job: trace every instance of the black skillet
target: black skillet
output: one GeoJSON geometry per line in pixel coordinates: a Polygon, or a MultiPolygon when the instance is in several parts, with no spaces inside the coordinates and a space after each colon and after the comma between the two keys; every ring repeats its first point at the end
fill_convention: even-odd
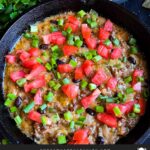
{"type": "MultiPolygon", "coordinates": [[[[5,56],[13,47],[15,43],[19,38],[23,32],[27,29],[29,25],[45,18],[51,15],[54,15],[60,12],[69,11],[67,10],[77,11],[83,9],[88,12],[91,8],[97,11],[101,15],[112,20],[112,21],[125,28],[134,35],[137,39],[141,50],[144,54],[148,65],[148,70],[150,70],[149,65],[150,67],[149,55],[150,57],[150,34],[145,28],[139,21],[137,17],[136,17],[120,6],[114,3],[110,2],[106,0],[52,0],[33,9],[24,15],[13,24],[8,30],[3,37],[0,42],[0,98],[1,96],[0,105],[0,127],[4,135],[9,138],[12,143],[23,143],[21,144],[30,143],[34,143],[34,142],[21,133],[19,129],[16,128],[15,122],[11,119],[7,110],[3,105],[4,100],[3,95],[3,75],[5,64],[5,56]]],[[[117,142],[117,143],[122,144],[131,144],[136,143],[141,144],[147,139],[150,132],[150,109],[147,109],[145,115],[141,118],[139,122],[136,126],[128,135],[117,142]]],[[[150,107],[150,98],[147,104],[147,108],[150,107]]]]}

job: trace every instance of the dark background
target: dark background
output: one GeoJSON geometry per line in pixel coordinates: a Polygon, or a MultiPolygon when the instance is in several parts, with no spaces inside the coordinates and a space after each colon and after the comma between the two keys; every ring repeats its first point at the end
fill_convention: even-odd
{"type": "MultiPolygon", "coordinates": [[[[129,11],[135,14],[146,27],[150,32],[150,9],[143,8],[142,5],[142,4],[144,0],[112,0],[126,8],[129,11]]],[[[5,138],[3,136],[2,133],[2,132],[0,129],[0,141],[5,138]]],[[[150,135],[149,138],[143,143],[146,144],[150,144],[150,135]]],[[[48,0],[40,0],[42,4],[43,3],[47,1],[50,1],[48,0]]],[[[4,34],[0,34],[0,39],[3,35],[4,34]]]]}

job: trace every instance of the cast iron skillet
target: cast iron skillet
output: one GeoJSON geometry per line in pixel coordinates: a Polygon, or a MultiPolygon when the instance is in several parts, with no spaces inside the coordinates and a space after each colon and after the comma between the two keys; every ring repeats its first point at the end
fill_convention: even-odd
{"type": "MultiPolygon", "coordinates": [[[[137,19],[136,17],[123,8],[118,5],[113,3],[106,0],[53,0],[49,2],[41,5],[35,8],[24,15],[13,24],[8,30],[3,37],[0,42],[0,98],[1,96],[0,104],[1,108],[0,109],[0,122],[1,128],[4,134],[9,138],[12,143],[33,143],[33,141],[28,138],[20,132],[20,130],[16,127],[15,122],[11,119],[7,110],[3,105],[4,100],[3,95],[3,75],[5,63],[5,57],[12,48],[23,32],[27,29],[29,25],[45,18],[51,15],[54,15],[60,12],[69,11],[67,10],[77,11],[83,9],[88,12],[91,8],[97,11],[101,15],[107,18],[109,18],[114,22],[121,26],[122,26],[132,33],[137,39],[140,46],[141,51],[145,54],[145,59],[150,67],[150,62],[148,58],[150,55],[150,49],[149,45],[150,41],[150,34],[145,28],[137,19]]],[[[136,127],[125,137],[118,141],[117,143],[122,144],[129,144],[136,143],[141,144],[147,139],[150,132],[150,109],[147,109],[145,114],[140,120],[136,127]]],[[[150,108],[150,98],[146,106],[150,108]]],[[[148,66],[148,71],[150,69],[148,66]]]]}

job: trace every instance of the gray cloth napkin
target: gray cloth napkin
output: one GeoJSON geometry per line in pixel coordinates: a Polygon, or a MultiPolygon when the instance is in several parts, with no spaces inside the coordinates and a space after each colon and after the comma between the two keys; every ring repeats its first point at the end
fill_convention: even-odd
{"type": "Polygon", "coordinates": [[[146,8],[150,8],[150,0],[145,0],[143,4],[141,5],[146,8]]]}

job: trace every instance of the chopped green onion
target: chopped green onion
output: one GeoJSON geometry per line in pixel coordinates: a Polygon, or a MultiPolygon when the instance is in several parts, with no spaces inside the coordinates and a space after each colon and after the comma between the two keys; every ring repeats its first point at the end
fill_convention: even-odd
{"type": "Polygon", "coordinates": [[[20,116],[19,115],[14,118],[14,119],[17,125],[20,125],[22,122],[22,120],[20,116]]]}
{"type": "Polygon", "coordinates": [[[69,111],[68,111],[64,113],[64,118],[65,120],[70,122],[73,118],[72,113],[69,111]]]}
{"type": "Polygon", "coordinates": [[[69,26],[66,31],[68,34],[71,34],[72,30],[69,26]]]}
{"type": "Polygon", "coordinates": [[[116,105],[113,109],[114,112],[116,116],[120,116],[122,114],[120,108],[117,106],[116,105]]]}
{"type": "Polygon", "coordinates": [[[44,96],[44,99],[49,102],[51,102],[53,100],[54,94],[51,92],[48,93],[48,94],[44,96]]]}
{"type": "Polygon", "coordinates": [[[76,112],[78,115],[79,115],[85,112],[84,108],[79,108],[81,109],[77,109],[76,112]]]}
{"type": "Polygon", "coordinates": [[[91,17],[93,21],[96,21],[98,17],[98,14],[95,10],[91,9],[90,11],[91,17]]]}
{"type": "Polygon", "coordinates": [[[91,29],[92,28],[96,28],[98,25],[96,21],[92,21],[90,24],[91,29]]]}
{"type": "Polygon", "coordinates": [[[92,59],[92,54],[89,52],[84,52],[83,55],[85,58],[89,60],[92,59]]]}
{"type": "Polygon", "coordinates": [[[130,94],[134,92],[133,88],[127,88],[126,91],[127,94],[130,94]]]}
{"type": "Polygon", "coordinates": [[[138,77],[138,81],[140,82],[144,82],[144,77],[138,77]]]}
{"type": "Polygon", "coordinates": [[[61,84],[57,83],[53,88],[55,91],[59,89],[61,86],[61,84]]]}
{"type": "Polygon", "coordinates": [[[122,60],[122,62],[125,62],[123,63],[127,62],[127,57],[124,56],[122,60]]]}
{"type": "Polygon", "coordinates": [[[17,110],[17,107],[14,106],[10,108],[10,112],[12,113],[17,112],[18,108],[17,110]]]}
{"type": "Polygon", "coordinates": [[[91,59],[95,62],[99,62],[102,58],[102,57],[98,55],[92,58],[94,59],[91,59]]]}
{"type": "Polygon", "coordinates": [[[12,106],[14,101],[9,99],[8,97],[5,101],[4,105],[8,107],[11,107],[12,106]]]}
{"type": "Polygon", "coordinates": [[[136,45],[136,39],[132,37],[129,39],[129,44],[132,45],[136,45]]]}
{"type": "Polygon", "coordinates": [[[113,43],[115,46],[119,46],[120,44],[119,40],[116,38],[114,40],[113,38],[113,43]]]}
{"type": "Polygon", "coordinates": [[[86,14],[87,13],[83,10],[81,10],[76,14],[80,17],[83,18],[86,14]]]}
{"type": "Polygon", "coordinates": [[[71,121],[69,127],[70,125],[70,129],[74,129],[75,124],[74,121],[71,121]]]}
{"type": "Polygon", "coordinates": [[[47,123],[47,119],[49,119],[45,116],[41,116],[41,121],[43,125],[46,125],[47,123]]]}
{"type": "Polygon", "coordinates": [[[83,41],[82,41],[79,39],[78,38],[75,42],[75,46],[80,47],[83,45],[83,41]]]}
{"type": "Polygon", "coordinates": [[[55,45],[51,47],[52,52],[59,50],[59,49],[58,45],[55,45]]]}
{"type": "Polygon", "coordinates": [[[108,46],[112,43],[111,42],[109,39],[106,39],[104,42],[105,45],[108,46]]]}
{"type": "Polygon", "coordinates": [[[54,32],[58,31],[58,28],[54,26],[51,26],[50,28],[50,32],[54,32]]]}
{"type": "Polygon", "coordinates": [[[127,76],[124,80],[125,83],[130,83],[132,81],[132,77],[130,75],[128,78],[127,76]]]}
{"type": "Polygon", "coordinates": [[[37,59],[36,57],[36,61],[42,64],[43,63],[42,59],[38,57],[37,59]]]}
{"type": "Polygon", "coordinates": [[[14,100],[18,97],[14,94],[12,93],[8,93],[10,94],[7,94],[7,98],[9,98],[10,100],[14,100]]]}
{"type": "Polygon", "coordinates": [[[106,99],[106,102],[109,103],[110,103],[114,102],[114,98],[109,97],[109,98],[106,99]]]}
{"type": "Polygon", "coordinates": [[[136,118],[137,116],[137,114],[132,112],[133,113],[129,113],[128,116],[130,118],[136,118]]]}
{"type": "Polygon", "coordinates": [[[77,66],[77,62],[75,60],[71,59],[69,63],[72,67],[76,67],[77,66]]]}
{"type": "Polygon", "coordinates": [[[43,110],[47,108],[47,106],[48,105],[44,104],[40,106],[40,109],[43,110]]]}
{"type": "Polygon", "coordinates": [[[56,74],[58,79],[61,79],[61,75],[58,71],[56,74]]]}
{"type": "Polygon", "coordinates": [[[55,84],[55,80],[54,82],[53,80],[49,82],[49,86],[52,87],[54,87],[56,83],[55,84]]]}
{"type": "Polygon", "coordinates": [[[62,34],[65,36],[67,36],[67,32],[66,31],[62,31],[62,34]]]}
{"type": "Polygon", "coordinates": [[[45,66],[48,71],[51,71],[52,67],[51,67],[50,63],[46,63],[45,66]]]}
{"type": "Polygon", "coordinates": [[[138,52],[138,48],[135,46],[131,46],[130,50],[131,54],[137,54],[138,52]]]}
{"type": "Polygon", "coordinates": [[[96,56],[97,56],[97,51],[95,50],[90,50],[89,52],[91,53],[93,57],[96,56]]]}
{"type": "Polygon", "coordinates": [[[32,46],[36,48],[38,48],[39,44],[39,40],[35,39],[33,39],[32,42],[32,46]]]}
{"type": "Polygon", "coordinates": [[[82,116],[80,116],[78,120],[84,122],[86,119],[86,117],[82,116]]]}
{"type": "Polygon", "coordinates": [[[74,36],[74,40],[76,41],[77,40],[81,40],[79,36],[74,36]]]}
{"type": "Polygon", "coordinates": [[[140,113],[141,109],[140,111],[140,105],[138,104],[134,104],[133,111],[135,113],[140,113]]]}
{"type": "Polygon", "coordinates": [[[33,24],[35,25],[30,25],[30,32],[38,32],[38,28],[37,25],[33,24]]]}
{"type": "Polygon", "coordinates": [[[43,51],[42,54],[44,57],[48,58],[48,52],[47,51],[43,51]]]}
{"type": "Polygon", "coordinates": [[[147,89],[145,89],[142,94],[145,99],[147,99],[149,96],[149,90],[147,89]]]}
{"type": "Polygon", "coordinates": [[[86,80],[82,80],[81,83],[81,88],[83,89],[87,87],[88,83],[86,80]]]}
{"type": "Polygon", "coordinates": [[[52,115],[52,121],[55,123],[59,121],[60,119],[59,115],[58,114],[57,112],[56,114],[52,115]]]}
{"type": "Polygon", "coordinates": [[[51,107],[49,109],[50,114],[51,113],[55,112],[55,109],[51,107]]]}
{"type": "Polygon", "coordinates": [[[58,21],[58,25],[61,26],[63,26],[64,22],[64,20],[63,19],[59,19],[58,21]]]}
{"type": "Polygon", "coordinates": [[[31,102],[22,110],[26,113],[29,113],[33,108],[35,104],[34,101],[32,102],[31,102]]]}
{"type": "Polygon", "coordinates": [[[88,86],[91,91],[97,88],[97,86],[95,84],[91,83],[90,82],[89,86],[88,86]]]}
{"type": "Polygon", "coordinates": [[[57,141],[58,139],[58,144],[66,144],[67,143],[66,136],[62,135],[60,135],[59,137],[58,135],[57,141]]]}
{"type": "Polygon", "coordinates": [[[84,123],[81,121],[77,121],[76,120],[75,125],[82,126],[83,126],[84,123]]]}
{"type": "Polygon", "coordinates": [[[104,111],[104,107],[102,106],[96,106],[95,108],[96,112],[101,113],[105,112],[104,111]]]}
{"type": "Polygon", "coordinates": [[[27,39],[31,39],[32,37],[33,36],[29,33],[26,33],[22,35],[27,39]]]}
{"type": "Polygon", "coordinates": [[[71,81],[67,78],[64,78],[62,82],[64,83],[62,84],[69,84],[70,82],[71,81]]]}
{"type": "Polygon", "coordinates": [[[35,94],[37,91],[37,89],[32,89],[31,92],[33,94],[35,94]]]}
{"type": "Polygon", "coordinates": [[[22,78],[16,81],[16,82],[19,87],[23,87],[23,86],[26,82],[27,81],[26,78],[22,78]]]}

